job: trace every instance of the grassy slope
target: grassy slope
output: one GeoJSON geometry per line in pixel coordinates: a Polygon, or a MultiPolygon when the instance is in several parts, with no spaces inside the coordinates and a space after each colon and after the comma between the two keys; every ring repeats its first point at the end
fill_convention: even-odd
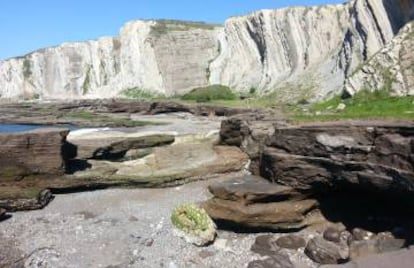
{"type": "Polygon", "coordinates": [[[335,97],[327,101],[315,104],[311,107],[309,111],[304,112],[297,107],[293,109],[293,119],[297,121],[322,121],[346,119],[414,119],[414,96],[398,97],[391,96],[385,91],[367,92],[369,91],[361,91],[351,98],[343,100],[339,97],[335,97]],[[341,111],[337,110],[337,108],[340,103],[344,103],[347,107],[341,111]]]}

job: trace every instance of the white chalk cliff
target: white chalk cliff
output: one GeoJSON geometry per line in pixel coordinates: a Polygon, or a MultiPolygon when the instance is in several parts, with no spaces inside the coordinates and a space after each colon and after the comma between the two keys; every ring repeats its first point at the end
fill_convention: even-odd
{"type": "MultiPolygon", "coordinates": [[[[136,88],[169,96],[182,94],[194,88],[211,84],[227,85],[238,91],[246,91],[252,87],[257,88],[259,93],[273,92],[282,99],[320,99],[340,92],[352,82],[345,82],[362,64],[390,43],[404,25],[414,17],[414,0],[352,0],[346,4],[311,7],[294,7],[275,10],[261,10],[246,16],[231,18],[222,26],[186,22],[166,21],[136,21],[128,23],[122,28],[119,37],[110,37],[88,42],[66,43],[59,46],[40,50],[21,57],[0,61],[0,97],[15,99],[39,97],[44,98],[102,98],[118,96],[125,89],[136,88]]],[[[359,90],[358,82],[353,81],[353,91],[359,90]]]]}

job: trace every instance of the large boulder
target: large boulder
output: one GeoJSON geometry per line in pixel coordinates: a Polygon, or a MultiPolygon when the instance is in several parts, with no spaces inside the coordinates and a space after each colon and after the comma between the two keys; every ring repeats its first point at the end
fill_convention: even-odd
{"type": "Polygon", "coordinates": [[[275,127],[274,133],[265,139],[260,160],[260,175],[270,180],[302,190],[323,191],[345,187],[378,192],[384,194],[414,199],[414,168],[412,159],[414,154],[414,125],[409,123],[371,122],[344,122],[311,124],[299,126],[275,127]]]}
{"type": "Polygon", "coordinates": [[[245,205],[248,205],[253,203],[264,202],[279,201],[291,199],[302,199],[304,198],[303,194],[290,187],[280,185],[272,184],[260,177],[256,176],[243,176],[230,179],[220,183],[211,184],[208,188],[211,193],[217,198],[225,200],[239,201],[245,205]]]}
{"type": "Polygon", "coordinates": [[[65,164],[67,155],[64,151],[66,142],[66,137],[70,131],[65,129],[46,128],[22,133],[14,133],[0,134],[0,182],[5,181],[20,179],[26,176],[37,174],[55,175],[64,173],[65,164]]]}
{"type": "Polygon", "coordinates": [[[325,240],[321,237],[317,237],[310,240],[307,245],[305,249],[305,254],[314,261],[321,264],[335,264],[348,258],[347,253],[342,250],[340,246],[332,242],[325,240]]]}
{"type": "Polygon", "coordinates": [[[243,176],[229,179],[225,182],[214,184],[209,186],[210,191],[214,197],[202,204],[210,216],[215,220],[250,228],[290,229],[302,228],[311,223],[308,220],[308,216],[312,215],[313,210],[317,208],[318,202],[312,199],[305,199],[307,195],[304,195],[290,187],[274,184],[262,178],[253,176],[243,176]]]}

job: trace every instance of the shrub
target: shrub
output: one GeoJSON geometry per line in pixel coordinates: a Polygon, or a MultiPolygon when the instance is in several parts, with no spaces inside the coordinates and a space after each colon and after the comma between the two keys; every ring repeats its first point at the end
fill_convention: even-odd
{"type": "Polygon", "coordinates": [[[215,100],[233,100],[237,99],[237,95],[233,93],[229,87],[221,85],[210,85],[212,86],[198,88],[194,89],[190,92],[186,94],[181,97],[182,100],[192,100],[198,102],[207,102],[215,100]]]}

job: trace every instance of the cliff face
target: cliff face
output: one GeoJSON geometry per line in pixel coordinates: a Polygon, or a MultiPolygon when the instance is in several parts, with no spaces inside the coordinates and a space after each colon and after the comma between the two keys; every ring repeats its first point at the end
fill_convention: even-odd
{"type": "Polygon", "coordinates": [[[396,95],[414,95],[414,89],[414,23],[412,22],[405,26],[395,38],[365,63],[355,70],[346,81],[345,86],[345,92],[350,95],[353,95],[357,92],[362,89],[368,90],[383,89],[387,90],[396,95]]]}
{"type": "Polygon", "coordinates": [[[355,72],[361,65],[389,43],[405,24],[414,18],[414,0],[352,0],[346,4],[305,8],[301,7],[259,11],[246,16],[230,18],[223,27],[205,24],[170,21],[139,21],[127,23],[116,38],[104,38],[94,41],[67,44],[34,52],[23,57],[0,62],[0,93],[3,98],[41,97],[48,98],[113,97],[120,94],[123,89],[136,88],[164,94],[168,96],[184,93],[194,88],[211,84],[223,84],[242,92],[255,86],[260,93],[273,92],[282,99],[317,99],[342,92],[346,78],[355,72]]]}
{"type": "Polygon", "coordinates": [[[109,97],[115,96],[125,89],[136,88],[162,94],[169,95],[179,94],[198,86],[204,86],[208,84],[207,68],[210,62],[217,56],[218,50],[217,34],[220,29],[214,26],[194,23],[183,23],[172,21],[137,21],[128,23],[121,29],[120,36],[116,38],[104,38],[94,41],[75,43],[67,43],[60,46],[37,51],[23,57],[11,59],[0,63],[0,93],[2,98],[30,98],[40,96],[48,98],[109,97]]]}

